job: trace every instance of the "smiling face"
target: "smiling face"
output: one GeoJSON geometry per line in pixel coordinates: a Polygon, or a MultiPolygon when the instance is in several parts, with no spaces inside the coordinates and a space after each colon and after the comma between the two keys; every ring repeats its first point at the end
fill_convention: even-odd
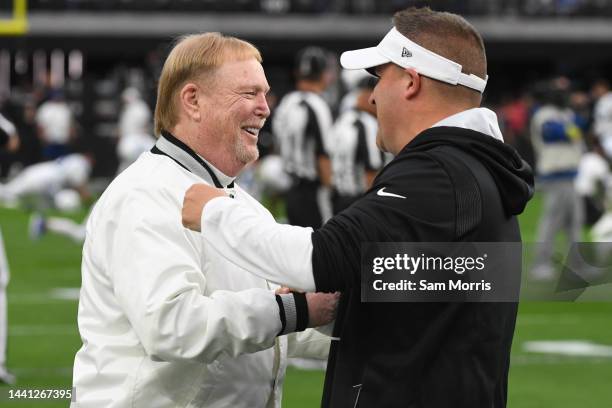
{"type": "Polygon", "coordinates": [[[257,147],[258,134],[270,112],[265,97],[270,88],[261,65],[255,58],[251,59],[226,62],[217,69],[212,77],[207,80],[208,88],[203,93],[205,100],[201,105],[203,107],[202,134],[208,135],[208,147],[213,148],[215,152],[224,152],[223,157],[243,166],[257,159],[259,153],[257,147]]]}

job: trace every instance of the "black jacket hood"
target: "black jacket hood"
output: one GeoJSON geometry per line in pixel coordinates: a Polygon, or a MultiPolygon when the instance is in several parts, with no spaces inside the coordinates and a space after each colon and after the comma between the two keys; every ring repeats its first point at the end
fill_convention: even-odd
{"type": "Polygon", "coordinates": [[[473,130],[455,127],[434,127],[423,131],[402,149],[398,156],[405,153],[429,150],[440,145],[449,145],[454,146],[475,157],[488,169],[494,179],[500,193],[505,211],[508,216],[522,213],[528,201],[532,198],[534,191],[534,176],[531,167],[520,156],[514,148],[488,135],[473,130]]]}

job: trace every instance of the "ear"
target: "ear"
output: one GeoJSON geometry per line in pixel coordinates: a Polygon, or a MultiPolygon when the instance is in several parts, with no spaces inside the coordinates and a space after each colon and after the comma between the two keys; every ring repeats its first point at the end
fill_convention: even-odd
{"type": "Polygon", "coordinates": [[[201,120],[200,103],[199,97],[200,91],[199,87],[194,83],[191,82],[184,85],[181,89],[179,95],[179,102],[183,110],[188,117],[192,120],[197,122],[201,120]]]}
{"type": "Polygon", "coordinates": [[[404,95],[403,95],[405,99],[411,99],[415,97],[419,94],[421,87],[421,78],[419,74],[412,68],[405,68],[404,71],[405,82],[404,83],[404,95]]]}

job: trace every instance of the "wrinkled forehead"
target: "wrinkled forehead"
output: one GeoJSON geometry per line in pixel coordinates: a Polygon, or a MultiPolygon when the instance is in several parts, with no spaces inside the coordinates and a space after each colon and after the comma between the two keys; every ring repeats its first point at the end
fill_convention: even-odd
{"type": "Polygon", "coordinates": [[[267,90],[269,86],[262,64],[256,58],[247,58],[245,59],[240,59],[228,60],[212,71],[208,78],[213,80],[211,81],[218,84],[221,83],[227,86],[249,86],[258,87],[267,90]]]}

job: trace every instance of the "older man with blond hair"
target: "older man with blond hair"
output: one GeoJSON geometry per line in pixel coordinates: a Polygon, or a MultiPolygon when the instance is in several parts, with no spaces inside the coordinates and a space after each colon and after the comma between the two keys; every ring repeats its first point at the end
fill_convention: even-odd
{"type": "Polygon", "coordinates": [[[272,220],[271,214],[234,183],[234,179],[245,165],[257,158],[257,135],[270,113],[265,97],[269,89],[257,49],[245,41],[215,33],[183,37],[170,53],[161,72],[155,118],[158,139],[156,145],[116,178],[97,203],[88,221],[82,264],[82,285],[78,315],[79,330],[84,344],[75,356],[73,407],[279,407],[287,355],[325,358],[329,344],[328,339],[311,331],[296,334],[308,327],[330,323],[335,310],[336,296],[329,294],[300,294],[276,289],[270,283],[226,262],[224,255],[215,250],[197,234],[186,229],[181,225],[180,210],[185,190],[193,183],[205,183],[223,189],[234,199],[263,217],[272,220]]]}

